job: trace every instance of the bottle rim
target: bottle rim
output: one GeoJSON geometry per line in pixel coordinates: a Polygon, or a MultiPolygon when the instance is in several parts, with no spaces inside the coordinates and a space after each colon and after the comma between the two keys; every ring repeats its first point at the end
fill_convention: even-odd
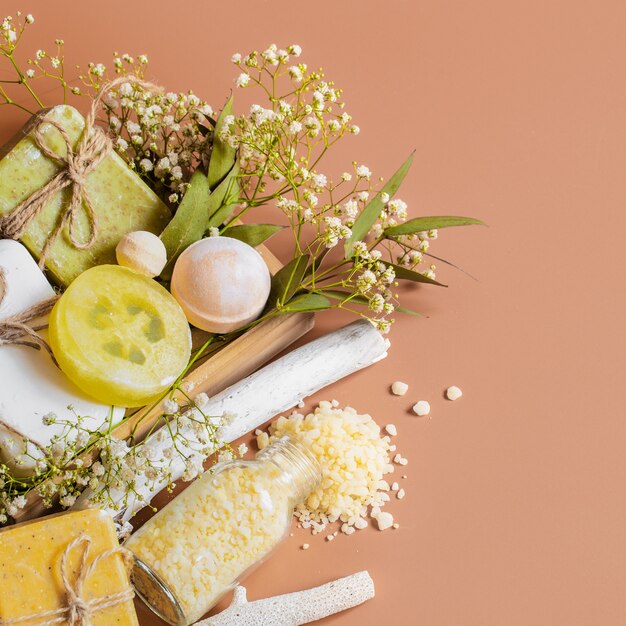
{"type": "Polygon", "coordinates": [[[322,468],[317,459],[306,446],[288,435],[285,435],[259,452],[256,458],[260,460],[266,460],[272,462],[288,475],[295,488],[298,503],[304,502],[308,497],[321,483],[323,476],[322,468]]]}
{"type": "Polygon", "coordinates": [[[173,623],[170,618],[162,612],[143,594],[138,586],[133,584],[134,590],[144,603],[148,607],[162,620],[173,626],[187,626],[188,623],[182,605],[166,583],[151,569],[149,565],[133,554],[134,560],[134,567],[147,576],[163,595],[170,605],[174,612],[178,621],[173,623]]]}

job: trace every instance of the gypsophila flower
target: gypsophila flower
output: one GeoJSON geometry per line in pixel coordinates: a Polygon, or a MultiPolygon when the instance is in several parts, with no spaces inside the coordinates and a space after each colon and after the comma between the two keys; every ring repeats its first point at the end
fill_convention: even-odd
{"type": "Polygon", "coordinates": [[[299,66],[293,66],[289,68],[289,74],[293,80],[297,83],[302,82],[303,78],[303,71],[301,67],[299,66]]]}
{"type": "Polygon", "coordinates": [[[236,86],[240,88],[246,87],[249,84],[250,80],[250,76],[246,73],[241,73],[238,77],[236,81],[236,86]]]}
{"type": "Polygon", "coordinates": [[[356,171],[357,176],[368,179],[371,178],[371,172],[369,168],[367,166],[363,165],[358,165],[360,166],[357,166],[355,171],[356,171]]]}
{"type": "Polygon", "coordinates": [[[166,413],[172,414],[176,413],[179,409],[179,406],[177,402],[171,399],[167,399],[163,404],[163,408],[166,413]]]}
{"type": "MultiPolygon", "coordinates": [[[[115,73],[129,76],[129,81],[122,83],[117,90],[109,93],[103,104],[110,128],[116,136],[116,149],[128,160],[129,164],[172,204],[179,202],[193,173],[198,166],[207,167],[212,149],[213,127],[211,123],[212,107],[192,92],[182,93],[152,91],[140,85],[131,82],[130,77],[143,78],[148,60],[147,55],[139,55],[136,61],[130,54],[114,55],[115,73]],[[125,120],[122,126],[116,120],[125,120]]],[[[90,64],[88,73],[80,78],[88,88],[97,92],[107,79],[98,71],[98,65],[90,64]]]]}
{"type": "Polygon", "coordinates": [[[302,53],[302,49],[299,45],[295,44],[291,44],[293,45],[288,46],[287,50],[292,56],[296,57],[300,57],[302,53]]]}

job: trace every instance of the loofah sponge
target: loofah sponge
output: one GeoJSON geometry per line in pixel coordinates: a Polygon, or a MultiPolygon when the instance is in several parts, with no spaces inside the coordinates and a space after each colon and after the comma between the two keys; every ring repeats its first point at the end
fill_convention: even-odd
{"type": "Polygon", "coordinates": [[[367,571],[362,571],[311,589],[272,597],[251,602],[247,601],[245,587],[239,587],[235,589],[233,601],[227,609],[217,615],[198,622],[195,626],[296,626],[313,622],[363,603],[375,596],[374,583],[367,571]]]}

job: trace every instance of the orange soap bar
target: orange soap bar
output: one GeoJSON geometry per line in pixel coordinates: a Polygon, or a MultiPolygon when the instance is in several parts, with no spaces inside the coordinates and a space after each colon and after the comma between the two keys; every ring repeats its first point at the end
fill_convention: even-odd
{"type": "MultiPolygon", "coordinates": [[[[96,510],[85,510],[54,515],[0,530],[0,623],[27,616],[36,616],[48,611],[67,609],[68,600],[62,577],[62,557],[70,543],[81,536],[90,540],[85,566],[89,565],[98,555],[118,547],[118,542],[113,521],[106,513],[96,510]]],[[[101,559],[90,574],[85,578],[80,597],[86,604],[95,603],[91,615],[91,626],[139,626],[132,599],[125,599],[114,606],[101,609],[96,605],[108,596],[130,590],[129,578],[122,556],[117,553],[101,559]]],[[[68,552],[66,574],[70,583],[74,584],[79,573],[82,556],[88,542],[82,541],[68,552]]],[[[20,622],[20,626],[38,626],[52,618],[48,616],[35,618],[20,622]]],[[[69,624],[66,619],[58,624],[69,624]]]]}

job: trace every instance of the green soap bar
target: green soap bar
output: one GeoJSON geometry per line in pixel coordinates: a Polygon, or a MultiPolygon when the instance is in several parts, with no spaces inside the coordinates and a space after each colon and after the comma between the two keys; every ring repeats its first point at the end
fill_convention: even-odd
{"type": "MultiPolygon", "coordinates": [[[[90,248],[81,250],[72,245],[66,226],[53,245],[45,262],[46,268],[59,286],[66,286],[81,273],[95,265],[115,263],[115,247],[124,234],[142,229],[159,235],[171,219],[171,212],[152,190],[130,169],[119,155],[112,151],[88,177],[85,187],[97,217],[97,238],[90,248]]],[[[35,126],[42,119],[53,119],[63,126],[75,146],[84,128],[84,118],[75,108],[65,105],[60,105],[43,111],[34,116],[3,151],[0,167],[0,216],[8,213],[34,192],[49,182],[60,169],[61,165],[42,154],[32,135],[35,126]]],[[[56,194],[33,220],[20,240],[38,260],[49,235],[69,200],[71,189],[67,188],[56,194]]],[[[43,124],[41,128],[46,146],[60,156],[66,156],[66,147],[59,131],[51,125],[43,124]]],[[[75,238],[82,243],[89,239],[89,219],[82,208],[75,226],[75,238]]]]}

